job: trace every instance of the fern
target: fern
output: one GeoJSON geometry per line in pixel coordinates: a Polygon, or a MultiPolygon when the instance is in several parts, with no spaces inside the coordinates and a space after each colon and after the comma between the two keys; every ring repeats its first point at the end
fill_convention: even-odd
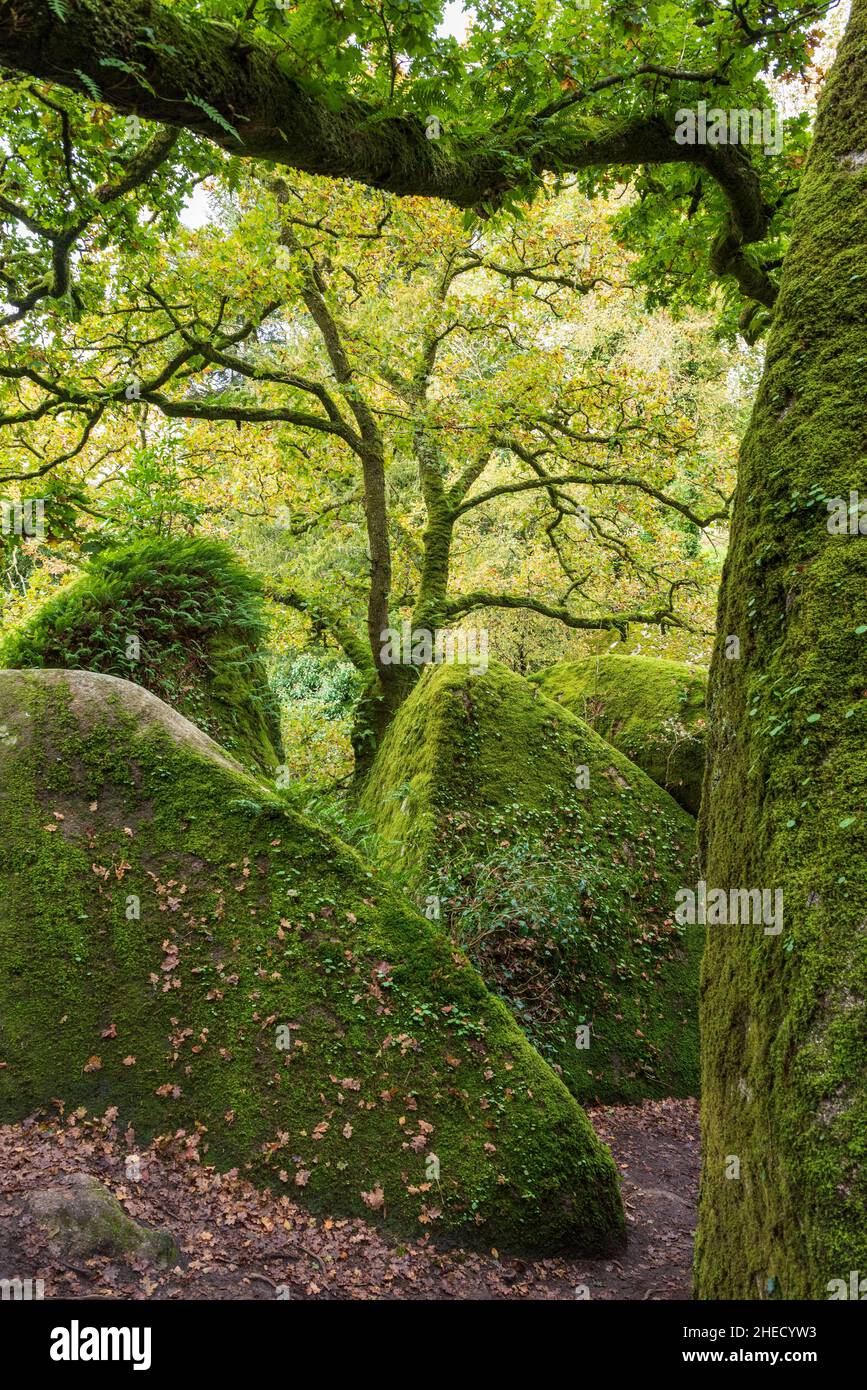
{"type": "Polygon", "coordinates": [[[243,144],[242,138],[239,133],[222,115],[206,102],[197,97],[185,93],[185,100],[200,109],[213,121],[243,144]]]}
{"type": "Polygon", "coordinates": [[[137,83],[153,95],[156,95],[155,90],[143,75],[138,65],[132,65],[119,59],[109,57],[100,59],[100,66],[118,69],[133,77],[137,83]]]}
{"type": "Polygon", "coordinates": [[[79,69],[73,69],[74,73],[79,79],[93,101],[99,103],[102,99],[100,91],[94,81],[85,73],[79,69]]]}

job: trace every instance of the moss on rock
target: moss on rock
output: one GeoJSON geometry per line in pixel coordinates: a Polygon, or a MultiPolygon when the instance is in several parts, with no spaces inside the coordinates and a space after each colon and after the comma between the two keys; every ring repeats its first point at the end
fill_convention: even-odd
{"type": "Polygon", "coordinates": [[[547,699],[525,680],[497,665],[473,676],[464,665],[429,667],[389,729],[360,797],[360,808],[378,828],[384,860],[397,865],[419,900],[429,898],[454,937],[465,946],[491,986],[505,999],[535,1045],[559,1068],[572,1093],[581,1100],[625,1101],[698,1092],[697,1005],[702,929],[674,924],[675,890],[692,880],[693,821],[641,771],[563,707],[547,699]]]}
{"type": "Polygon", "coordinates": [[[0,1119],[14,1121],[55,1099],[96,1112],[116,1105],[118,1125],[133,1124],[140,1142],[180,1128],[197,1135],[208,1160],[284,1190],[317,1210],[376,1218],[401,1232],[442,1234],[512,1250],[603,1252],[622,1239],[623,1223],[615,1166],[579,1107],[462,954],[403,902],[356,853],[291,810],[280,797],[243,772],[199,730],[141,687],[91,672],[0,672],[0,1061],[0,1119]]]}
{"type": "Polygon", "coordinates": [[[258,582],[236,562],[229,548],[215,540],[183,537],[150,539],[102,553],[90,561],[81,578],[46,602],[29,622],[0,642],[0,668],[86,669],[131,679],[158,695],[208,732],[250,771],[272,773],[282,758],[279,711],[259,655],[265,636],[258,582]]]}
{"type": "Polygon", "coordinates": [[[681,662],[646,657],[611,655],[561,662],[531,677],[545,695],[565,705],[646,772],[693,816],[698,815],[704,769],[706,717],[705,706],[706,673],[681,662]]]}
{"type": "Polygon", "coordinates": [[[707,883],[724,888],[758,886],[783,893],[783,932],[772,937],[751,926],[709,928],[702,979],[703,1161],[696,1260],[697,1290],[701,1298],[828,1298],[831,1281],[867,1274],[867,618],[867,524],[864,513],[867,442],[864,384],[867,265],[867,3],[857,0],[820,106],[814,143],[804,175],[767,350],[766,367],[742,453],[709,688],[711,734],[700,830],[707,883]],[[854,528],[835,535],[829,523],[855,492],[854,528]],[[740,1158],[740,1180],[726,1177],[730,1155],[740,1158]],[[739,659],[727,655],[728,636],[739,638],[739,659]]]}
{"type": "Polygon", "coordinates": [[[170,1232],[145,1228],[129,1217],[116,1197],[88,1173],[67,1174],[62,1180],[32,1194],[27,1202],[30,1213],[52,1244],[66,1258],[81,1259],[100,1254],[123,1258],[133,1257],[167,1265],[179,1259],[180,1252],[170,1232]]]}

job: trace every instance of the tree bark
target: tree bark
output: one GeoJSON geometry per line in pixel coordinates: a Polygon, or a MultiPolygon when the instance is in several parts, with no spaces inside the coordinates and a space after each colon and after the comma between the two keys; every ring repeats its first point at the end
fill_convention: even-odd
{"type": "Polygon", "coordinates": [[[700,826],[704,878],[710,887],[783,889],[783,927],[777,936],[760,925],[709,925],[702,977],[703,1159],[697,1256],[697,1292],[702,1298],[829,1298],[829,1281],[867,1273],[867,1118],[865,1114],[865,1001],[867,986],[867,534],[829,533],[835,501],[860,488],[867,533],[867,434],[864,393],[867,341],[867,0],[854,0],[850,24],[822,99],[767,350],[766,367],[743,450],[710,679],[710,749],[700,826]]]}

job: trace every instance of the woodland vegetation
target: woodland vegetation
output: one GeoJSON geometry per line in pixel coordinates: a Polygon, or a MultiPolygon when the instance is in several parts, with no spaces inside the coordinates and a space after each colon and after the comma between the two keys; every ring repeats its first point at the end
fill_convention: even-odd
{"type": "Polygon", "coordinates": [[[831,1282],[867,1266],[864,907],[867,578],[863,366],[867,353],[867,3],[669,0],[483,1],[466,10],[436,1],[0,0],[0,1076],[0,1122],[13,1127],[53,1104],[162,1161],[184,1135],[184,1161],[213,1165],[325,1220],[374,1222],[385,1239],[449,1238],[465,1250],[594,1259],[623,1248],[627,1220],[609,1130],[701,1100],[702,1166],[693,1294],[700,1299],[826,1298],[831,1282]],[[675,913],[684,887],[783,895],[783,927],[675,913]],[[778,141],[684,141],[682,115],[702,111],[773,113],[778,141]]]}

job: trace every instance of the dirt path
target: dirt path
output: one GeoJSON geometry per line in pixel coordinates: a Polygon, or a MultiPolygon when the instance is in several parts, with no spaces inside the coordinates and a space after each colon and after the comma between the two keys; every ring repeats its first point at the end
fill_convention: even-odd
{"type": "Polygon", "coordinates": [[[698,1182],[698,1103],[669,1100],[636,1107],[602,1108],[590,1112],[596,1130],[610,1145],[622,1174],[629,1233],[628,1248],[615,1258],[602,1260],[521,1260],[456,1250],[435,1250],[428,1237],[405,1245],[383,1237],[373,1224],[361,1220],[314,1219],[284,1195],[259,1192],[235,1175],[219,1175],[195,1161],[195,1146],[183,1137],[142,1155],[142,1182],[125,1180],[125,1158],[132,1150],[131,1136],[119,1135],[111,1117],[88,1125],[77,1119],[0,1127],[0,1278],[42,1278],[46,1297],[137,1299],[479,1299],[670,1299],[690,1297],[693,1234],[698,1182]],[[55,1259],[25,1210],[26,1194],[66,1172],[91,1172],[119,1197],[130,1215],[144,1224],[170,1228],[183,1252],[178,1266],[164,1273],[101,1256],[71,1266],[55,1259]]]}

